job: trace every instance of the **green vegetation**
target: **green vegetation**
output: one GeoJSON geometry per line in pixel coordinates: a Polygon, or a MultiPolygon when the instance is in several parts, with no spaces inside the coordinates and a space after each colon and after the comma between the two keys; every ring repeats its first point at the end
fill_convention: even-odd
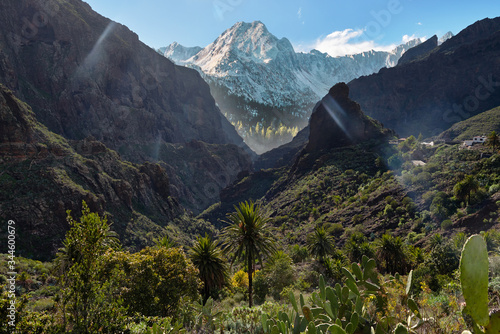
{"type": "MultiPolygon", "coordinates": [[[[355,333],[369,331],[376,333],[460,332],[468,328],[477,333],[497,333],[499,319],[497,313],[489,313],[490,308],[498,306],[492,297],[496,294],[487,284],[495,279],[487,261],[498,255],[490,254],[488,260],[487,243],[498,245],[500,238],[491,234],[474,235],[465,242],[463,234],[457,235],[453,242],[457,245],[464,243],[459,269],[460,277],[453,275],[440,293],[431,292],[425,282],[418,282],[418,273],[412,270],[405,276],[379,273],[380,263],[364,255],[358,263],[344,260],[339,277],[332,280],[321,275],[314,279],[314,286],[296,284],[297,273],[290,256],[283,251],[278,251],[268,258],[266,269],[256,272],[255,282],[264,281],[276,301],[271,301],[261,297],[258,307],[233,306],[225,304],[229,295],[249,284],[247,273],[241,270],[234,275],[232,287],[224,280],[226,293],[198,302],[198,291],[204,291],[199,272],[180,248],[168,243],[168,248],[161,245],[132,254],[120,250],[118,241],[110,231],[106,218],[92,213],[85,204],[78,222],[68,215],[68,222],[72,225],[54,265],[16,257],[17,269],[22,272],[16,279],[16,285],[20,287],[17,306],[16,330],[20,332],[39,333],[84,333],[107,332],[148,333],[312,333],[355,333]],[[31,277],[37,277],[42,284],[35,288],[31,277]],[[460,303],[462,290],[466,303],[465,309],[460,303]],[[58,279],[51,272],[62,274],[58,279]]],[[[215,251],[218,259],[222,258],[213,239],[207,236],[199,238],[189,253],[193,256],[203,249],[215,251]]],[[[387,236],[378,241],[377,253],[399,249],[400,239],[387,236]]],[[[7,317],[9,300],[4,276],[0,276],[2,287],[0,303],[0,316],[7,317]]],[[[252,203],[242,203],[237,212],[260,212],[250,209],[252,203]]],[[[12,328],[3,323],[0,333],[11,332],[12,328]]],[[[0,261],[1,271],[6,273],[6,257],[0,261]]]]}
{"type": "Polygon", "coordinates": [[[456,123],[449,129],[444,132],[439,137],[460,141],[465,140],[471,140],[474,136],[487,135],[493,131],[500,132],[500,107],[498,107],[479,114],[461,122],[456,123]]]}

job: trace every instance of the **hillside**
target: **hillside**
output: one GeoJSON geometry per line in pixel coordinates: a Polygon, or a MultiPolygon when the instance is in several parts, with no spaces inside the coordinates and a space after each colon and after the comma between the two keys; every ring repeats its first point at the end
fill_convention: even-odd
{"type": "MultiPolygon", "coordinates": [[[[287,166],[245,175],[223,191],[222,202],[206,210],[200,217],[220,227],[226,213],[231,211],[233,205],[241,201],[251,199],[259,202],[271,217],[280,237],[288,243],[306,244],[308,236],[318,227],[323,227],[334,237],[338,247],[342,247],[353,232],[360,232],[371,240],[379,238],[387,231],[407,239],[410,244],[426,245],[433,234],[451,235],[458,232],[475,233],[497,226],[498,204],[499,160],[497,155],[481,160],[481,152],[491,152],[486,146],[473,151],[459,150],[459,145],[425,146],[412,137],[398,145],[387,144],[394,134],[363,114],[359,105],[349,98],[349,88],[342,83],[331,88],[330,92],[314,110],[309,127],[311,132],[307,143],[287,166]],[[469,206],[455,196],[454,188],[467,174],[481,180],[481,190],[474,195],[469,206]],[[349,119],[348,124],[338,117],[336,122],[329,121],[330,115],[335,115],[335,110],[342,110],[349,119]],[[414,165],[413,160],[423,160],[423,166],[414,165]],[[349,125],[343,129],[338,125],[343,123],[349,125]],[[326,111],[328,105],[336,107],[326,111]]],[[[496,109],[485,114],[483,120],[495,118],[496,109]]]]}
{"type": "Polygon", "coordinates": [[[500,107],[496,107],[496,108],[483,112],[462,122],[458,122],[438,136],[439,139],[454,140],[460,141],[465,140],[469,140],[476,136],[487,135],[494,131],[500,134],[500,107]]]}
{"type": "MultiPolygon", "coordinates": [[[[228,144],[239,148],[231,153],[239,156],[235,159],[244,163],[226,168],[226,186],[240,171],[250,169],[250,151],[233,127],[221,113],[210,93],[210,88],[196,71],[176,65],[138,40],[138,36],[126,27],[101,16],[82,0],[68,0],[53,2],[7,0],[0,3],[0,81],[20,98],[31,106],[38,120],[51,131],[71,140],[82,140],[90,135],[122,155],[124,159],[138,163],[146,161],[158,162],[158,148],[166,144],[183,145],[194,140],[221,146],[221,151],[228,144]],[[31,30],[23,28],[30,25],[19,24],[23,18],[32,18],[35,13],[43,13],[46,20],[31,30]]],[[[176,182],[185,203],[199,190],[176,182]]],[[[174,183],[178,177],[174,168],[167,168],[174,183]]],[[[187,208],[197,211],[203,209],[195,204],[187,208]]],[[[165,163],[174,165],[181,162],[168,159],[165,163]]],[[[217,164],[217,156],[212,162],[209,158],[208,164],[217,164]]]]}
{"type": "MultiPolygon", "coordinates": [[[[66,220],[67,210],[77,213],[81,210],[82,201],[86,201],[92,210],[101,214],[107,214],[113,228],[119,235],[125,247],[135,251],[153,243],[154,239],[167,233],[174,235],[179,242],[187,243],[193,233],[200,233],[212,227],[191,217],[170,193],[170,181],[164,168],[155,163],[134,164],[121,159],[120,155],[92,137],[76,141],[69,141],[54,133],[38,122],[32,109],[4,87],[0,85],[0,216],[3,221],[13,219],[16,223],[18,234],[17,251],[19,255],[37,259],[49,259],[53,257],[69,227],[66,220]]],[[[5,225],[0,228],[1,238],[7,238],[5,225]]],[[[1,252],[6,253],[6,243],[2,243],[1,252]]]]}

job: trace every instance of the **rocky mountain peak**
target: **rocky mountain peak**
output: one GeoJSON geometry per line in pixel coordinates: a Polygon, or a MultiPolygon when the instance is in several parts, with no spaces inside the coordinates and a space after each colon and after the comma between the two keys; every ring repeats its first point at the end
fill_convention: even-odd
{"type": "Polygon", "coordinates": [[[451,31],[449,31],[440,38],[439,37],[438,44],[439,45],[440,45],[449,39],[455,36],[454,35],[451,31]]]}
{"type": "Polygon", "coordinates": [[[180,64],[190,58],[197,54],[203,48],[197,46],[193,47],[185,47],[177,42],[174,42],[165,48],[164,56],[175,62],[176,64],[180,64]]]}

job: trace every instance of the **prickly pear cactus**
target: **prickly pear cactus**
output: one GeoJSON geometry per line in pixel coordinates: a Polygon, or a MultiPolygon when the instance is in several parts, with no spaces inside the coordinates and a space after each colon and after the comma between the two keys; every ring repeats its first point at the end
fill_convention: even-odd
{"type": "Polygon", "coordinates": [[[489,267],[486,243],[482,236],[478,235],[472,235],[466,242],[463,249],[460,261],[460,279],[463,293],[466,303],[466,311],[478,325],[486,326],[489,324],[488,293],[488,273],[489,267]]]}

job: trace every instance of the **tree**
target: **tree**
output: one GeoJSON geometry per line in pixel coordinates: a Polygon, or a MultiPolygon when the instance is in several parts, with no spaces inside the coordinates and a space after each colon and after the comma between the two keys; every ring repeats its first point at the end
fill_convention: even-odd
{"type": "Polygon", "coordinates": [[[500,139],[498,135],[497,135],[495,131],[493,131],[488,135],[487,140],[487,145],[492,147],[493,150],[496,150],[500,145],[500,139]]]}
{"type": "Polygon", "coordinates": [[[269,229],[267,225],[268,220],[261,215],[260,210],[260,206],[256,206],[253,202],[239,202],[239,206],[235,206],[235,212],[228,215],[228,221],[229,225],[223,230],[223,238],[225,242],[225,250],[235,253],[231,262],[232,264],[237,259],[245,261],[248,267],[248,275],[249,285],[248,289],[249,301],[249,307],[253,306],[252,287],[252,275],[254,271],[254,262],[258,259],[262,265],[262,257],[270,255],[274,253],[276,248],[273,240],[269,235],[269,229]]]}
{"type": "Polygon", "coordinates": [[[228,272],[225,259],[222,252],[221,248],[219,248],[214,240],[206,233],[205,237],[198,237],[189,253],[190,258],[195,266],[200,271],[200,278],[204,284],[204,288],[203,292],[204,302],[206,302],[210,296],[211,292],[216,288],[221,288],[228,282],[228,272]]]}
{"type": "Polygon", "coordinates": [[[459,182],[455,185],[453,190],[455,195],[458,199],[463,201],[463,200],[467,199],[467,204],[471,203],[470,202],[471,197],[471,193],[475,192],[480,189],[479,188],[479,183],[474,178],[472,175],[467,175],[464,180],[463,180],[459,182]]]}
{"type": "Polygon", "coordinates": [[[382,236],[378,243],[377,252],[378,257],[380,260],[380,264],[384,264],[386,271],[392,274],[398,272],[402,274],[406,274],[409,265],[408,261],[408,257],[405,245],[400,237],[395,237],[387,233],[382,236]]]}
{"type": "Polygon", "coordinates": [[[332,237],[327,233],[323,227],[319,228],[316,228],[314,234],[310,235],[308,243],[308,249],[309,253],[318,258],[319,262],[323,264],[326,256],[333,253],[334,247],[334,241],[332,237]]]}
{"type": "Polygon", "coordinates": [[[370,243],[368,241],[367,237],[363,233],[359,232],[355,232],[351,234],[351,235],[344,245],[344,250],[347,256],[351,262],[361,262],[364,254],[370,258],[375,255],[370,243]]]}
{"type": "Polygon", "coordinates": [[[165,235],[165,236],[156,240],[155,243],[156,247],[159,248],[163,247],[168,249],[169,248],[173,248],[178,247],[177,243],[173,240],[167,235],[165,235]]]}
{"type": "MultiPolygon", "coordinates": [[[[121,330],[125,310],[122,306],[122,301],[117,287],[115,272],[106,271],[103,260],[106,254],[119,247],[119,243],[114,232],[110,230],[106,217],[101,217],[96,213],[91,213],[86,203],[82,202],[82,215],[79,221],[75,221],[68,210],[67,220],[71,228],[67,233],[62,247],[59,251],[56,262],[61,272],[60,280],[62,288],[63,315],[65,319],[66,311],[70,313],[69,326],[74,332],[83,333],[91,333],[98,332],[102,327],[112,332],[121,330]]],[[[64,326],[67,327],[66,320],[64,326]]]]}

